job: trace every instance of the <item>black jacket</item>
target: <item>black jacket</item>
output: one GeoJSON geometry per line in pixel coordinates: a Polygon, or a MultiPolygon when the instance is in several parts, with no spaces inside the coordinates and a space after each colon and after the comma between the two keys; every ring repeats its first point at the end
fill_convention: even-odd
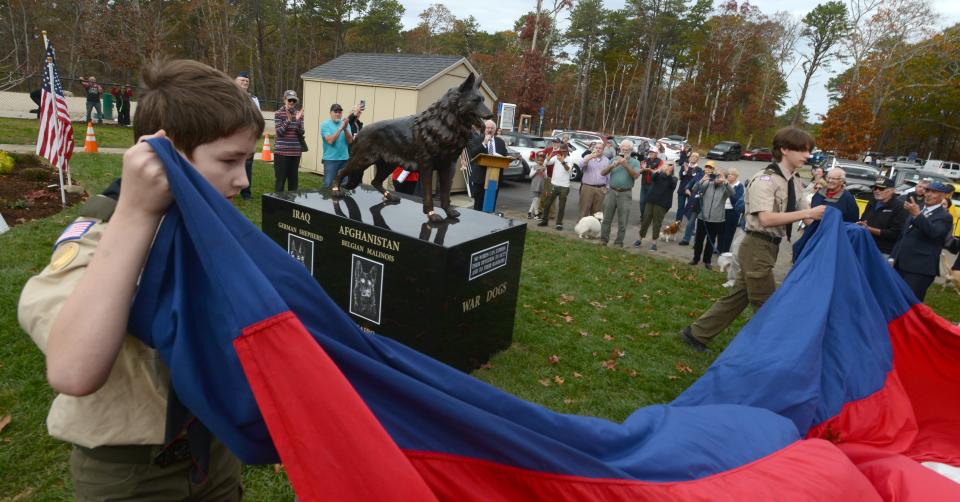
{"type": "MultiPolygon", "coordinates": [[[[486,145],[483,144],[483,134],[476,133],[471,139],[467,146],[467,152],[471,162],[471,184],[476,185],[484,185],[486,173],[486,169],[471,160],[478,154],[487,152],[486,145]]],[[[505,156],[509,154],[505,143],[503,139],[499,137],[494,137],[495,147],[497,154],[505,156]]]]}
{"type": "Polygon", "coordinates": [[[903,207],[903,202],[895,198],[891,198],[891,200],[878,210],[876,200],[870,200],[859,221],[864,221],[868,226],[880,229],[880,234],[873,236],[880,251],[887,254],[891,253],[897,240],[902,233],[904,224],[909,215],[903,207]]]}
{"type": "Polygon", "coordinates": [[[944,207],[938,207],[928,216],[908,217],[902,236],[895,246],[891,255],[895,260],[895,264],[898,269],[909,273],[933,276],[939,275],[939,262],[941,251],[952,228],[952,217],[944,207]]]}
{"type": "Polygon", "coordinates": [[[673,193],[677,183],[677,178],[673,176],[669,176],[662,172],[652,173],[652,180],[645,202],[668,209],[672,206],[673,197],[673,193]]]}

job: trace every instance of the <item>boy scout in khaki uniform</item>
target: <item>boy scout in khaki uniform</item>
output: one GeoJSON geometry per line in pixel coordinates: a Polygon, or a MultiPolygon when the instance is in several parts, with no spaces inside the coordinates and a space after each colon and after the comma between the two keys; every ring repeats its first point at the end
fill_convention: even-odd
{"type": "Polygon", "coordinates": [[[808,222],[822,218],[824,206],[810,208],[804,196],[804,186],[795,173],[806,161],[814,144],[813,138],[806,132],[796,128],[789,127],[779,130],[773,140],[773,154],[776,161],[752,177],[746,189],[745,200],[746,234],[739,250],[741,269],[732,290],[691,325],[682,330],[681,335],[684,342],[698,351],[705,351],[708,342],[733,322],[749,303],[756,311],[773,293],[776,287],[773,272],[782,238],[790,239],[793,223],[802,220],[808,222]]]}
{"type": "MultiPolygon", "coordinates": [[[[23,287],[18,310],[19,322],[46,356],[48,382],[57,392],[46,421],[50,435],[74,445],[69,467],[77,501],[144,501],[195,500],[233,501],[242,499],[239,460],[216,440],[200,439],[187,429],[167,424],[170,375],[156,351],[126,333],[129,308],[154,235],[171,198],[163,166],[147,142],[140,142],[123,155],[123,190],[117,182],[82,208],[79,216],[56,241],[50,264],[23,287]]],[[[220,194],[232,198],[248,185],[244,165],[263,129],[262,115],[228,76],[206,65],[192,61],[171,61],[143,69],[144,88],[134,125],[135,138],[168,137],[220,194]],[[211,102],[219,105],[217,113],[209,113],[211,102]]]]}

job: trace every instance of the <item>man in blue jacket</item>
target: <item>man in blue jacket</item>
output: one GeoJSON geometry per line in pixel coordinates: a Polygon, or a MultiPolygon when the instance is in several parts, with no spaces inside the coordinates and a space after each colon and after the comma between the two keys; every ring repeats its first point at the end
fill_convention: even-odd
{"type": "Polygon", "coordinates": [[[952,217],[942,204],[943,200],[952,191],[940,182],[932,182],[927,187],[924,197],[924,206],[922,210],[917,203],[908,200],[903,205],[909,216],[903,233],[894,248],[891,257],[894,261],[894,267],[918,298],[923,301],[927,290],[939,272],[939,266],[941,251],[952,228],[952,217]]]}

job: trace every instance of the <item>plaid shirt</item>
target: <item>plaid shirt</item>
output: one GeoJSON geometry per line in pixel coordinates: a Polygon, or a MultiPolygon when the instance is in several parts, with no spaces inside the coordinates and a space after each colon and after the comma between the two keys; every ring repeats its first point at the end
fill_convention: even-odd
{"type": "Polygon", "coordinates": [[[294,120],[295,112],[290,114],[286,108],[282,108],[274,113],[276,136],[274,150],[274,155],[293,156],[300,157],[302,152],[299,140],[299,133],[303,133],[303,120],[294,120]]]}

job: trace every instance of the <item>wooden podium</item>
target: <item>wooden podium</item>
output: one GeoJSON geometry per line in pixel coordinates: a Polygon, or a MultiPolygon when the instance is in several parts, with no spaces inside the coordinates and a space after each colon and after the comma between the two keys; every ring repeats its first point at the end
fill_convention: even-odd
{"type": "Polygon", "coordinates": [[[485,153],[481,153],[472,158],[471,162],[481,166],[486,169],[484,184],[485,189],[482,210],[488,213],[493,213],[495,208],[495,203],[501,171],[510,164],[512,158],[507,156],[493,155],[485,153]]]}

